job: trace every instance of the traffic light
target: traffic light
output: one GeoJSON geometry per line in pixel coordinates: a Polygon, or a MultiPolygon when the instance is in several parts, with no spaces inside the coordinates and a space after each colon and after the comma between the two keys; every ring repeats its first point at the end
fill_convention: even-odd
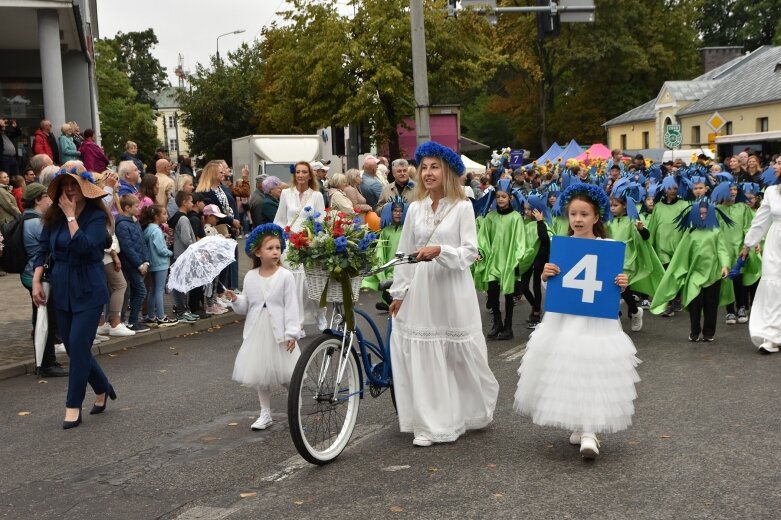
{"type": "MultiPolygon", "coordinates": [[[[560,31],[560,19],[558,13],[554,15],[549,11],[537,12],[538,38],[541,40],[558,36],[560,31]]],[[[550,0],[537,0],[537,6],[550,6],[550,0]]]]}

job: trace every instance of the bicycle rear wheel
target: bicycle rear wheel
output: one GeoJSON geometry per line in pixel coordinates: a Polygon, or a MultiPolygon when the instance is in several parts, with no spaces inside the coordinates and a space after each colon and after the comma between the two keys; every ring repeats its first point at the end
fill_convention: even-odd
{"type": "Polygon", "coordinates": [[[291,379],[288,397],[288,418],[291,435],[296,449],[303,458],[312,464],[323,465],[332,461],[343,451],[350,439],[356,422],[359,404],[360,383],[359,368],[351,349],[346,349],[343,360],[344,370],[338,382],[343,338],[326,334],[315,338],[305,349],[297,363],[291,379]]]}

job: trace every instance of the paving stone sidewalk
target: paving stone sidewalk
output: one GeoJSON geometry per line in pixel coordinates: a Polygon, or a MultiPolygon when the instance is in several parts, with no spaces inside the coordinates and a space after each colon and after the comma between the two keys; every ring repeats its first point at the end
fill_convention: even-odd
{"type": "MultiPolygon", "coordinates": [[[[0,278],[0,379],[34,371],[34,350],[32,334],[32,307],[29,293],[22,285],[18,274],[8,274],[0,278]]],[[[153,329],[149,332],[126,338],[113,338],[95,348],[95,354],[104,353],[130,346],[136,346],[195,331],[205,330],[214,326],[220,326],[244,318],[233,313],[229,313],[192,323],[184,323],[161,330],[153,329]]],[[[239,260],[240,266],[239,285],[243,283],[244,274],[251,268],[251,261],[243,252],[243,239],[239,245],[239,260]]],[[[173,304],[171,294],[165,294],[164,301],[166,312],[170,314],[173,304]]],[[[66,362],[68,357],[61,353],[57,358],[66,362]]]]}

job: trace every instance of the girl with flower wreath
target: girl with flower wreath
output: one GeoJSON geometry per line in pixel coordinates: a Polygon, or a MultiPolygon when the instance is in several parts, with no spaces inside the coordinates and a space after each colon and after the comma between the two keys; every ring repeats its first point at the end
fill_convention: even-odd
{"type": "MultiPolygon", "coordinates": [[[[584,459],[594,459],[599,453],[599,443],[595,434],[618,432],[630,426],[634,410],[633,401],[636,397],[635,384],[640,380],[635,369],[639,361],[635,356],[636,350],[630,338],[623,332],[619,320],[571,315],[548,311],[530,337],[520,368],[514,406],[515,410],[532,418],[534,424],[564,428],[572,431],[568,442],[580,446],[580,452],[584,459]]],[[[605,222],[610,218],[610,202],[601,187],[576,182],[562,192],[560,201],[569,219],[569,236],[586,239],[606,239],[605,222]]],[[[559,266],[546,262],[542,272],[542,281],[560,274],[559,266]]],[[[615,282],[623,291],[629,285],[628,277],[623,273],[616,276],[615,282]]]]}
{"type": "Polygon", "coordinates": [[[281,266],[281,258],[285,248],[284,232],[279,226],[270,223],[257,226],[246,239],[245,253],[253,259],[253,268],[246,273],[243,286],[244,292],[239,295],[229,290],[224,294],[232,302],[234,311],[247,316],[243,331],[243,342],[236,358],[232,378],[237,382],[257,388],[261,409],[259,417],[251,427],[252,430],[263,430],[272,424],[270,404],[271,389],[278,386],[287,388],[300,353],[297,343],[301,333],[298,304],[295,289],[295,280],[291,272],[281,266]]]}
{"type": "Polygon", "coordinates": [[[492,422],[498,393],[498,384],[489,367],[478,302],[470,267],[478,255],[474,210],[463,191],[459,177],[465,174],[465,166],[457,153],[435,141],[420,144],[416,152],[419,179],[414,192],[415,201],[410,204],[398,246],[404,253],[415,253],[419,263],[395,266],[389,312],[394,319],[390,345],[395,393],[400,429],[414,434],[413,445],[425,447],[436,443],[456,441],[467,429],[483,428],[492,422]]]}
{"type": "MultiPolygon", "coordinates": [[[[293,177],[294,185],[283,190],[280,195],[278,209],[273,223],[284,229],[286,233],[296,233],[300,232],[306,219],[312,215],[317,222],[322,222],[325,212],[325,205],[323,196],[319,190],[319,183],[309,163],[305,161],[300,161],[294,165],[293,177]]],[[[309,298],[305,273],[302,266],[291,271],[296,281],[296,293],[299,304],[299,316],[302,326],[309,324],[317,324],[320,331],[328,328],[324,309],[319,309],[318,302],[309,298]]],[[[284,255],[281,261],[285,262],[284,255]]]]}

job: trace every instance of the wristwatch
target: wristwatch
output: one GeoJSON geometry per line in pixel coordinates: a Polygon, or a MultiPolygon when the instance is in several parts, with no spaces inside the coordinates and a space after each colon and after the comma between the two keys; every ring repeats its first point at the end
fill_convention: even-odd
{"type": "Polygon", "coordinates": [[[66,217],[67,222],[71,222],[76,221],[76,217],[74,216],[68,216],[70,217],[66,217]]]}

